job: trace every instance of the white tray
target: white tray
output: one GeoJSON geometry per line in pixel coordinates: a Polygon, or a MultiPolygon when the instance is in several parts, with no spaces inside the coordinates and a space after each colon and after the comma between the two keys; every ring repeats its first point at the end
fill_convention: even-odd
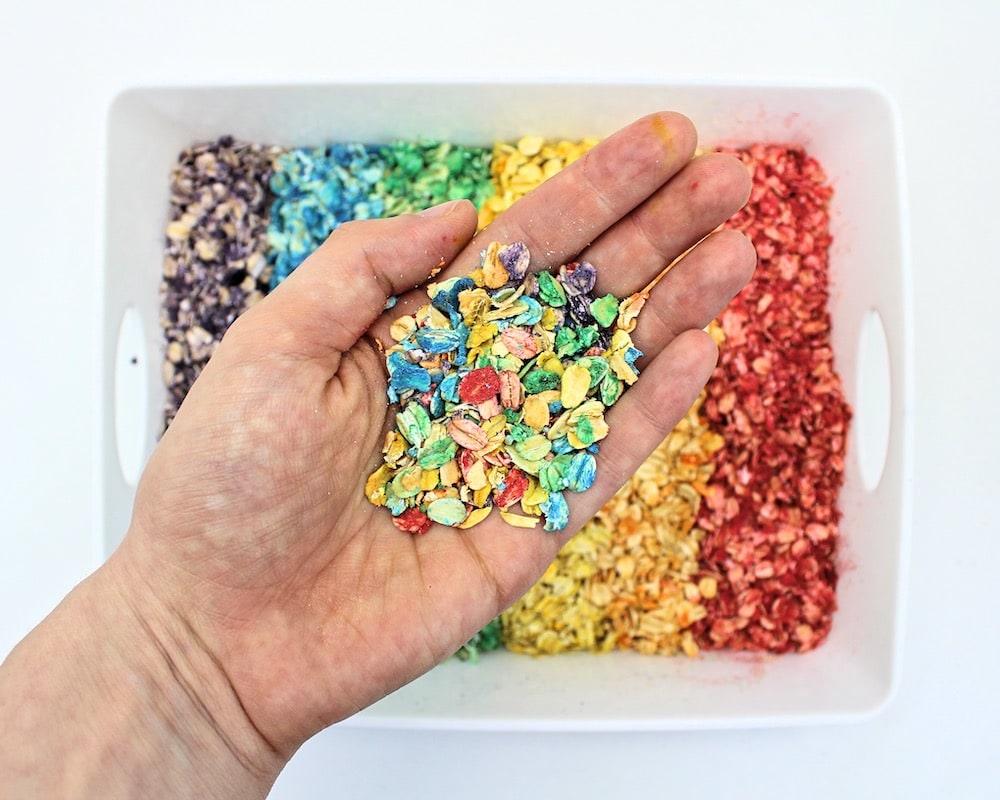
{"type": "Polygon", "coordinates": [[[184,146],[223,135],[279,145],[313,145],[331,140],[385,141],[397,137],[436,137],[483,145],[533,132],[552,137],[603,136],[651,110],[674,109],[694,119],[704,146],[779,141],[803,145],[821,162],[833,182],[831,275],[834,359],[854,411],[841,504],[838,609],[828,641],[812,653],[774,657],[707,654],[696,659],[642,656],[626,652],[533,658],[503,651],[485,654],[477,665],[451,660],[346,722],[350,725],[498,729],[666,729],[830,722],[861,718],[879,711],[894,693],[899,672],[905,562],[909,537],[913,425],[913,347],[909,252],[900,126],[894,104],[879,89],[865,86],[720,84],[709,82],[667,84],[361,84],[135,88],[114,101],[108,117],[102,407],[101,477],[107,553],[117,545],[130,519],[135,479],[156,442],[165,394],[160,375],[159,284],[170,169],[184,146]]]}

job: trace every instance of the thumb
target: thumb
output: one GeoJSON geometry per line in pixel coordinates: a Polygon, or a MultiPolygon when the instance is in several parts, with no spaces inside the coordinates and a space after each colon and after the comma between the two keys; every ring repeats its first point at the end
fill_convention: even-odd
{"type": "Polygon", "coordinates": [[[341,354],[352,347],[383,312],[388,299],[419,286],[445,264],[449,263],[474,235],[478,219],[474,205],[466,200],[454,200],[430,208],[418,214],[407,214],[385,219],[350,221],[339,226],[298,268],[253,309],[263,328],[272,332],[269,349],[280,349],[288,354],[327,362],[335,369],[341,354]]]}

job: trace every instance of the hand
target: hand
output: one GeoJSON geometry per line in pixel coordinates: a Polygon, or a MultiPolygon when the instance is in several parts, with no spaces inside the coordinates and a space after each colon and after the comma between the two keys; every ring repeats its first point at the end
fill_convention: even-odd
{"type": "Polygon", "coordinates": [[[520,201],[476,236],[476,210],[464,200],[417,215],[345,224],[269,296],[238,319],[197,381],[150,459],[137,492],[133,520],[124,542],[104,568],[162,648],[195,647],[213,667],[184,678],[219,727],[252,731],[262,751],[285,760],[312,734],[372,703],[444,660],[535,582],[566,540],[610,497],[685,413],[715,368],[716,348],[703,329],[750,277],[756,258],[748,239],[732,231],[712,232],[748,200],[748,171],[734,158],[715,154],[693,158],[697,135],[689,120],[671,112],[637,119],[520,201]],[[384,359],[375,340],[388,341],[389,322],[427,300],[420,287],[441,263],[448,266],[436,279],[473,270],[487,242],[525,241],[536,270],[584,257],[599,267],[598,292],[624,296],[639,290],[675,258],[695,245],[653,290],[632,337],[644,354],[640,380],[607,415],[611,433],[602,444],[595,486],[570,498],[570,525],[557,534],[508,527],[496,514],[468,531],[436,525],[422,537],[399,532],[385,509],[370,505],[362,487],[379,462],[382,439],[393,418],[387,406],[384,359]],[[400,294],[397,307],[383,313],[385,300],[400,294]],[[200,695],[198,681],[212,683],[200,695]]]}

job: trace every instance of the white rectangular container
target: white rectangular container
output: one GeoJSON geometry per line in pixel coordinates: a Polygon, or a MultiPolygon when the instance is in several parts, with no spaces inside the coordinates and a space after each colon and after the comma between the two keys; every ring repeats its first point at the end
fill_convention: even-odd
{"type": "Polygon", "coordinates": [[[625,652],[533,658],[501,651],[485,654],[477,665],[451,660],[344,723],[374,726],[485,729],[667,729],[777,725],[855,720],[879,711],[893,694],[898,680],[910,514],[913,412],[913,337],[904,166],[898,116],[892,101],[876,88],[864,86],[706,83],[353,84],[135,88],[116,97],[108,116],[101,459],[105,552],[110,553],[128,526],[136,478],[157,440],[165,395],[160,376],[159,284],[171,167],[184,146],[223,135],[278,145],[314,145],[333,140],[376,142],[425,136],[484,146],[530,133],[573,139],[607,135],[645,113],[671,108],[694,120],[704,147],[779,141],[803,146],[822,163],[834,187],[832,206],[831,299],[835,363],[854,411],[843,491],[838,607],[829,639],[811,654],[770,657],[712,653],[694,659],[648,656],[625,652]]]}

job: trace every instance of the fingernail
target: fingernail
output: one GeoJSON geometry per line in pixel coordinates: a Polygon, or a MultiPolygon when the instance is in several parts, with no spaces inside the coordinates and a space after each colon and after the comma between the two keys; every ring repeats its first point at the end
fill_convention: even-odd
{"type": "Polygon", "coordinates": [[[419,216],[430,217],[436,217],[443,216],[451,212],[457,204],[461,203],[463,200],[451,200],[436,205],[419,212],[419,216]]]}

